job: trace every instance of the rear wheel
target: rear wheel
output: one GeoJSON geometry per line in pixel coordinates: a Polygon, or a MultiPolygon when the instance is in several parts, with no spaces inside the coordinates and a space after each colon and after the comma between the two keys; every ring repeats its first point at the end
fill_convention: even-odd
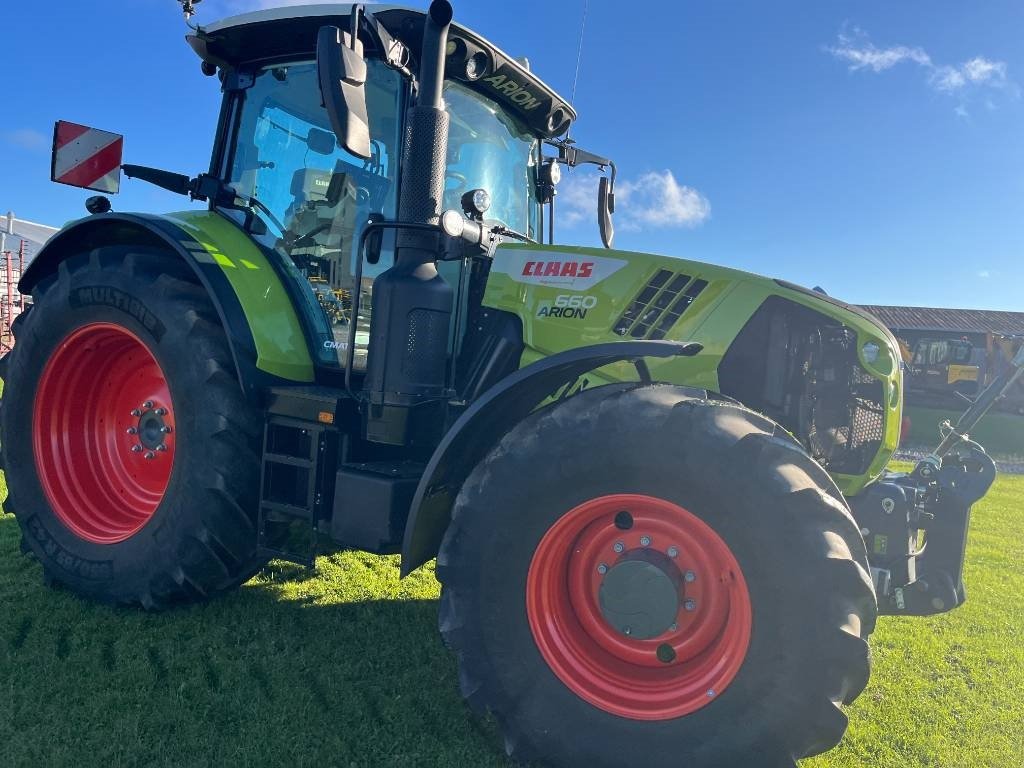
{"type": "Polygon", "coordinates": [[[180,261],[156,254],[104,248],[62,264],[59,274],[38,287],[30,314],[16,327],[17,345],[0,367],[4,380],[2,439],[9,498],[4,507],[17,514],[26,545],[40,560],[49,578],[93,599],[155,606],[202,597],[239,585],[261,567],[254,524],[258,485],[259,414],[245,401],[235,376],[227,340],[208,297],[180,261]]]}
{"type": "Polygon", "coordinates": [[[838,491],[826,474],[780,428],[748,410],[675,387],[614,386],[592,390],[534,414],[506,436],[464,483],[437,562],[443,588],[440,624],[446,642],[458,655],[462,692],[477,710],[493,712],[504,727],[509,753],[520,760],[540,759],[558,766],[793,766],[796,760],[834,747],[848,724],[839,706],[860,694],[870,674],[866,638],[874,626],[876,607],[861,535],[838,491]]]}

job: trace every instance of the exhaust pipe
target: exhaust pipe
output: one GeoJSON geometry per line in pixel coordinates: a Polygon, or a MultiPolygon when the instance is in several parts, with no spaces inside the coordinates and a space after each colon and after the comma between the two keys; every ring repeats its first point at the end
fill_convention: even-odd
{"type": "MultiPolygon", "coordinates": [[[[449,116],[443,108],[442,98],[447,38],[453,12],[451,4],[445,0],[433,0],[425,17],[419,76],[419,92],[416,105],[408,109],[402,169],[403,175],[399,212],[399,220],[427,224],[437,224],[440,218],[445,176],[445,153],[448,140],[449,116]]],[[[435,248],[433,235],[407,231],[399,236],[399,251],[428,249],[432,253],[399,253],[406,259],[433,260],[435,248]]]]}
{"type": "MultiPolygon", "coordinates": [[[[418,407],[433,401],[439,404],[448,397],[446,375],[454,291],[437,272],[438,237],[435,233],[400,229],[396,239],[395,264],[378,277],[374,283],[370,349],[364,387],[368,403],[363,423],[367,440],[398,446],[432,441],[443,427],[443,408],[418,407]]],[[[449,120],[442,101],[446,47],[453,10],[448,0],[433,0],[425,18],[418,79],[419,91],[416,104],[407,110],[402,162],[402,181],[398,215],[399,221],[420,224],[439,223],[444,189],[449,120]]]]}
{"type": "Polygon", "coordinates": [[[453,17],[453,6],[446,0],[434,0],[429,7],[425,21],[419,78],[420,92],[417,105],[440,108],[441,104],[448,31],[453,17]]]}

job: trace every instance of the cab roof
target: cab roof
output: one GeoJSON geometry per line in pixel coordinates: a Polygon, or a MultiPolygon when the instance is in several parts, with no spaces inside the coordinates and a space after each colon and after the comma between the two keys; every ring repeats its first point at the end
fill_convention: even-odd
{"type": "MultiPolygon", "coordinates": [[[[188,37],[189,43],[204,60],[223,68],[258,66],[262,63],[298,57],[315,57],[318,29],[328,24],[348,29],[352,3],[324,3],[265,9],[239,15],[199,27],[195,34],[188,37]]],[[[539,135],[550,138],[564,134],[577,116],[572,107],[525,66],[479,35],[453,22],[449,35],[449,52],[446,75],[502,104],[539,135]],[[464,60],[459,54],[468,48],[485,50],[490,63],[483,75],[472,80],[466,79],[464,60]]],[[[401,41],[410,52],[410,70],[417,72],[425,15],[424,11],[392,5],[371,5],[366,8],[392,36],[401,41]]],[[[364,40],[369,54],[372,50],[371,40],[364,40]]]]}

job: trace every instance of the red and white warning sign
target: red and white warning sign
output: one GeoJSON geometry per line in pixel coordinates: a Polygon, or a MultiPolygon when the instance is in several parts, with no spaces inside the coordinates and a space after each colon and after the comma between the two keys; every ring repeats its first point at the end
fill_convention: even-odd
{"type": "Polygon", "coordinates": [[[118,134],[102,131],[66,121],[59,121],[55,124],[51,176],[52,181],[101,192],[115,194],[119,191],[121,165],[123,149],[123,137],[118,134]]]}

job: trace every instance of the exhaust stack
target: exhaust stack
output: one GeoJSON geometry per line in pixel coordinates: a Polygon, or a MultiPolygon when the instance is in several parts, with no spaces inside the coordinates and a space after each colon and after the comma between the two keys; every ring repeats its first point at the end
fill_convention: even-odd
{"type": "MultiPolygon", "coordinates": [[[[364,425],[367,440],[403,446],[419,442],[418,435],[428,442],[437,414],[444,412],[436,406],[447,397],[446,386],[447,361],[454,291],[437,272],[438,236],[428,231],[398,230],[395,264],[376,279],[374,286],[370,350],[364,388],[369,399],[364,425]]],[[[439,223],[444,187],[449,118],[442,101],[446,44],[454,9],[447,0],[433,0],[426,15],[420,61],[418,102],[407,110],[402,162],[402,179],[398,221],[420,224],[439,223]]]]}

